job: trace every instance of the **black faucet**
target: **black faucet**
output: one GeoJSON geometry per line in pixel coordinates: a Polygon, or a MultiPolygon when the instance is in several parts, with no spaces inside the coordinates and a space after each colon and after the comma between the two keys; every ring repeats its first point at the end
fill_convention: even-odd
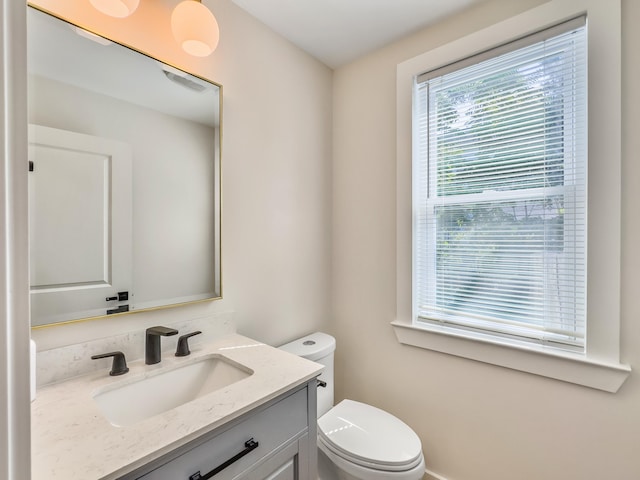
{"type": "Polygon", "coordinates": [[[160,336],[171,336],[176,335],[178,331],[171,328],[160,326],[156,326],[146,329],[145,355],[145,363],[149,365],[158,364],[161,360],[161,347],[160,336]]]}

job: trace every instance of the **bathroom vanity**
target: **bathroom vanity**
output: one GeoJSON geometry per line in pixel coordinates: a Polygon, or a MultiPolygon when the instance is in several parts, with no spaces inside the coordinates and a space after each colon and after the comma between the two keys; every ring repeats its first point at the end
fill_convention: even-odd
{"type": "Polygon", "coordinates": [[[316,378],[323,366],[233,333],[195,349],[189,357],[176,357],[167,352],[160,364],[150,366],[141,361],[130,362],[130,373],[112,378],[107,369],[41,388],[32,406],[32,479],[137,480],[268,479],[273,480],[316,479],[316,378]],[[177,401],[178,405],[163,404],[163,397],[171,398],[174,392],[185,388],[175,378],[188,377],[194,368],[204,368],[205,374],[198,377],[203,384],[177,401]],[[158,401],[149,401],[145,393],[158,401]],[[165,387],[166,395],[159,394],[165,387]],[[105,408],[105,397],[110,406],[105,408]]]}

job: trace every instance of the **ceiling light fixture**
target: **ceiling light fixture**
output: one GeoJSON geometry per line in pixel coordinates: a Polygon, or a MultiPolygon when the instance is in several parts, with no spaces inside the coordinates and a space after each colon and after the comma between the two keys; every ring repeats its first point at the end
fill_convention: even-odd
{"type": "Polygon", "coordinates": [[[99,11],[107,15],[118,18],[122,18],[130,16],[137,9],[140,0],[90,0],[90,3],[99,11]]]}
{"type": "Polygon", "coordinates": [[[183,50],[192,56],[205,57],[211,54],[217,46],[219,41],[219,27],[214,15],[200,0],[184,0],[174,8],[171,18],[171,26],[174,37],[183,50]]]}

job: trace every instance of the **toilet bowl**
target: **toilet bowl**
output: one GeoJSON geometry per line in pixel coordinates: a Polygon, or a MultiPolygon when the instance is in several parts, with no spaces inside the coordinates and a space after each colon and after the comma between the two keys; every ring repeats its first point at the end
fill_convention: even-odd
{"type": "Polygon", "coordinates": [[[320,383],[318,389],[318,430],[319,476],[321,480],[421,480],[425,472],[425,466],[420,439],[408,425],[389,413],[367,404],[346,399],[333,407],[334,394],[333,381],[333,362],[336,343],[334,338],[327,334],[318,332],[281,346],[281,349],[324,365],[325,369],[319,377],[320,383]]]}

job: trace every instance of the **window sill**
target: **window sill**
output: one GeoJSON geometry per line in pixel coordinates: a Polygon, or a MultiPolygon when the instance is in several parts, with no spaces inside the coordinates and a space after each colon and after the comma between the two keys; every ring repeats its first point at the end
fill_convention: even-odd
{"type": "Polygon", "coordinates": [[[401,343],[525,372],[614,393],[618,390],[630,374],[631,368],[627,365],[610,363],[594,360],[578,354],[552,352],[542,347],[502,342],[472,334],[460,334],[444,327],[436,327],[430,326],[418,327],[413,324],[396,320],[391,322],[398,340],[401,343]]]}

